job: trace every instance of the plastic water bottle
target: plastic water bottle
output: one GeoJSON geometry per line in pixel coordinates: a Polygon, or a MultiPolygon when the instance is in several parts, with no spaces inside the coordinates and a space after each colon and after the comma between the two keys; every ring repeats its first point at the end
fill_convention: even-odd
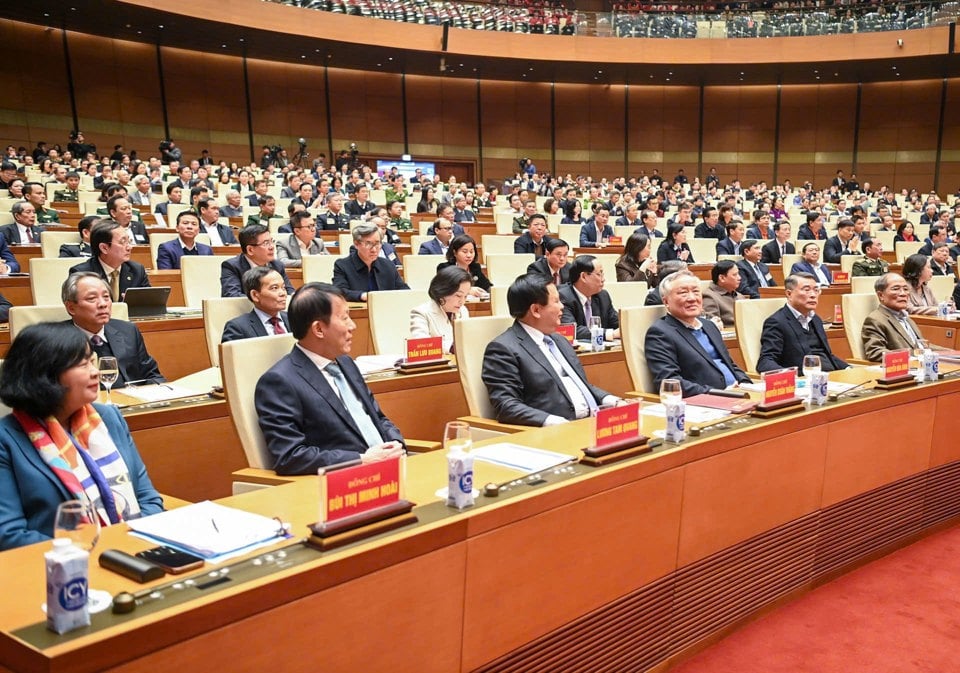
{"type": "Polygon", "coordinates": [[[827,401],[828,385],[828,374],[818,369],[806,372],[806,380],[808,391],[808,398],[811,405],[822,405],[827,401]]]}
{"type": "Polygon", "coordinates": [[[681,401],[671,401],[665,405],[666,426],[665,435],[665,439],[670,442],[678,443],[685,440],[685,402],[681,401]]]}
{"type": "Polygon", "coordinates": [[[462,422],[449,422],[445,429],[444,443],[447,449],[448,486],[446,504],[461,510],[474,504],[473,489],[473,457],[468,451],[472,444],[469,425],[462,422]]]}
{"type": "Polygon", "coordinates": [[[951,306],[949,301],[943,301],[939,302],[937,316],[943,319],[949,318],[951,311],[951,306]]]}
{"type": "Polygon", "coordinates": [[[939,376],[939,357],[930,347],[923,350],[922,358],[923,380],[930,382],[934,382],[938,380],[939,376]]]}
{"type": "Polygon", "coordinates": [[[68,538],[55,538],[52,549],[44,554],[46,570],[47,616],[47,628],[60,634],[89,625],[88,594],[89,552],[77,547],[68,538]]]}
{"type": "Polygon", "coordinates": [[[604,330],[601,325],[601,322],[599,318],[592,318],[590,327],[591,345],[591,350],[594,352],[600,352],[604,350],[604,330]]]}

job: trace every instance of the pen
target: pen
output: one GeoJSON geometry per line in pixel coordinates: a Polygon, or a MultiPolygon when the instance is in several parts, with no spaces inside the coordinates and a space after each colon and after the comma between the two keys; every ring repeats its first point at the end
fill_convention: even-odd
{"type": "Polygon", "coordinates": [[[211,518],[211,523],[215,531],[219,534],[220,532],[215,520],[216,519],[211,518]]]}

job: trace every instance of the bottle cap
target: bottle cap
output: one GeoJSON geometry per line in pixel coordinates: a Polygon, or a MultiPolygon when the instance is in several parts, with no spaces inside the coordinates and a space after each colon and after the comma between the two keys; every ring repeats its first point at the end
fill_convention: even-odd
{"type": "Polygon", "coordinates": [[[68,538],[54,538],[53,543],[53,548],[65,548],[72,545],[72,541],[68,538]]]}

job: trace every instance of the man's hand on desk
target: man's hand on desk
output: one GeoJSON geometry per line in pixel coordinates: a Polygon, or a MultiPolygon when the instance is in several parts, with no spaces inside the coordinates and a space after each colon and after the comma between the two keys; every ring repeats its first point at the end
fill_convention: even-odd
{"type": "Polygon", "coordinates": [[[398,457],[404,454],[403,445],[395,441],[380,444],[369,448],[360,457],[363,464],[398,457]]]}

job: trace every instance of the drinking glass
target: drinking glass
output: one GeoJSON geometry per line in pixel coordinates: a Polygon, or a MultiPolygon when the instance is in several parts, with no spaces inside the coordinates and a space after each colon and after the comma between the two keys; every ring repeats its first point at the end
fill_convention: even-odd
{"type": "Polygon", "coordinates": [[[803,372],[804,376],[809,378],[810,374],[815,374],[821,372],[821,358],[817,355],[805,355],[803,359],[803,372]]]}
{"type": "Polygon", "coordinates": [[[447,452],[458,449],[464,452],[468,452],[472,446],[472,440],[469,423],[459,421],[453,421],[446,424],[443,438],[444,448],[447,452]]]}
{"type": "Polygon", "coordinates": [[[680,379],[662,379],[660,387],[660,400],[662,404],[667,405],[679,403],[682,399],[682,389],[680,379]]]}
{"type": "Polygon", "coordinates": [[[76,546],[89,552],[94,548],[98,541],[100,533],[99,517],[91,502],[79,500],[68,500],[58,505],[55,517],[54,532],[54,538],[69,538],[76,546]]]}
{"type": "Polygon", "coordinates": [[[98,364],[100,375],[100,382],[107,391],[107,404],[112,404],[111,391],[113,384],[117,381],[119,372],[117,360],[114,356],[99,357],[98,364]]]}

